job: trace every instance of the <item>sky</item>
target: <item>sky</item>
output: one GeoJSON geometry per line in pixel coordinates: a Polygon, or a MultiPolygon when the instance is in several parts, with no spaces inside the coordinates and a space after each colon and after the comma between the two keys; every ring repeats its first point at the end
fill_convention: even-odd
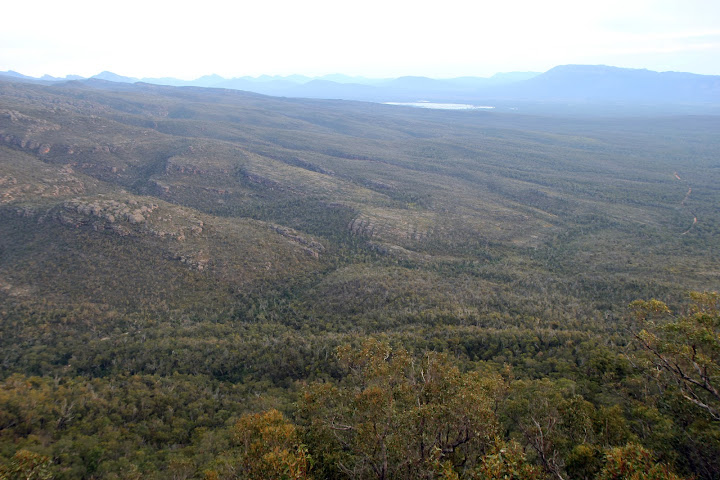
{"type": "Polygon", "coordinates": [[[212,73],[227,77],[301,74],[311,76],[338,73],[376,78],[418,75],[439,78],[466,76],[490,76],[498,72],[543,71],[563,64],[602,64],[623,67],[720,75],[720,0],[491,0],[362,0],[267,0],[205,1],[125,0],[118,2],[66,0],[23,0],[3,5],[3,27],[0,31],[0,71],[13,70],[30,76],[75,74],[88,77],[105,70],[131,77],[174,77],[188,80],[212,73]]]}

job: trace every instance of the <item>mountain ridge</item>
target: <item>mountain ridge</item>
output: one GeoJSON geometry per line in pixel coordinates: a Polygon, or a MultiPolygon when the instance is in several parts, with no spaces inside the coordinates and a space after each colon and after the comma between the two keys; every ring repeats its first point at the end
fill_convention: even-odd
{"type": "Polygon", "coordinates": [[[558,99],[614,101],[662,101],[666,103],[679,102],[709,102],[720,103],[720,76],[701,75],[683,72],[657,72],[645,69],[631,69],[599,65],[564,65],[555,67],[518,85],[508,86],[503,93],[512,97],[527,96],[537,100],[558,99]]]}
{"type": "MultiPolygon", "coordinates": [[[[594,109],[651,108],[674,106],[683,108],[668,109],[668,113],[718,113],[720,105],[720,76],[669,71],[665,72],[600,65],[558,65],[543,73],[529,72],[498,73],[490,77],[461,77],[440,79],[421,76],[407,76],[385,79],[373,79],[336,74],[313,77],[298,75],[224,78],[216,74],[204,76],[194,80],[181,80],[168,77],[136,79],[105,71],[86,79],[70,76],[63,78],[45,76],[38,79],[12,71],[0,72],[1,76],[32,83],[54,84],[70,81],[105,81],[130,84],[140,82],[150,84],[188,87],[219,88],[246,91],[279,97],[352,100],[380,103],[392,102],[409,103],[417,102],[456,103],[475,105],[501,105],[516,102],[529,102],[538,105],[570,106],[576,110],[582,110],[587,105],[594,105],[594,109]]],[[[506,107],[513,111],[517,105],[506,107]]]]}

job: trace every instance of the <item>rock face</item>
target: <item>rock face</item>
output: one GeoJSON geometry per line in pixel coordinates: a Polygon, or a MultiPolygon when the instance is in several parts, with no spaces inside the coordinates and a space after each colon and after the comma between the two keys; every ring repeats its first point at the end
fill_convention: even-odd
{"type": "Polygon", "coordinates": [[[39,133],[46,131],[60,130],[61,126],[45,120],[29,116],[17,111],[8,109],[0,109],[0,121],[8,122],[12,125],[25,128],[28,134],[39,133]]]}
{"type": "Polygon", "coordinates": [[[40,198],[60,198],[84,193],[86,188],[83,182],[75,176],[72,168],[68,166],[59,169],[44,167],[32,170],[30,175],[25,172],[15,172],[11,171],[0,172],[0,204],[7,204],[25,200],[36,200],[40,198]]]}
{"type": "Polygon", "coordinates": [[[149,236],[163,239],[174,258],[192,268],[203,270],[212,263],[210,257],[200,246],[204,243],[190,242],[191,239],[200,239],[204,233],[205,223],[188,210],[167,206],[163,207],[142,197],[111,199],[99,196],[93,197],[74,198],[64,202],[60,210],[55,212],[51,217],[63,224],[72,226],[76,228],[89,227],[97,231],[103,231],[122,236],[149,236]]]}
{"type": "Polygon", "coordinates": [[[136,213],[128,213],[126,217],[129,223],[134,224],[141,223],[145,221],[145,219],[142,214],[136,213]]]}
{"type": "Polygon", "coordinates": [[[115,200],[96,199],[74,199],[64,202],[63,207],[68,211],[81,214],[86,216],[97,217],[105,220],[109,223],[114,223],[119,220],[124,220],[132,224],[137,224],[145,221],[145,215],[152,213],[159,205],[153,204],[138,206],[136,201],[134,205],[130,202],[123,202],[115,200]]]}
{"type": "Polygon", "coordinates": [[[302,246],[305,253],[314,258],[319,258],[321,253],[325,252],[325,247],[319,242],[312,239],[308,239],[299,234],[299,232],[287,227],[276,225],[272,225],[273,230],[295,244],[302,246]]]}
{"type": "Polygon", "coordinates": [[[351,221],[348,226],[348,229],[355,235],[371,237],[374,235],[375,226],[370,219],[361,217],[359,216],[351,221]]]}
{"type": "Polygon", "coordinates": [[[29,116],[14,110],[6,109],[0,109],[0,143],[10,146],[17,147],[35,152],[41,155],[47,155],[51,150],[51,145],[41,140],[42,133],[52,131],[57,131],[61,129],[60,125],[48,121],[44,119],[29,116]]]}
{"type": "Polygon", "coordinates": [[[354,235],[394,242],[416,242],[423,241],[433,234],[433,217],[409,210],[393,209],[386,209],[381,212],[362,212],[347,224],[347,228],[354,235]]]}

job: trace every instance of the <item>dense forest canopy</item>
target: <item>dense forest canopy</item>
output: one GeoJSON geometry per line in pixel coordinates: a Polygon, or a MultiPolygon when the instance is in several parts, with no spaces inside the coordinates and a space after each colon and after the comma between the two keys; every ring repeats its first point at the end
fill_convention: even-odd
{"type": "Polygon", "coordinates": [[[718,313],[720,210],[720,116],[575,117],[416,109],[368,103],[275,98],[229,90],[79,82],[41,86],[1,80],[0,91],[0,478],[403,478],[632,479],[720,478],[720,320],[718,313]]]}

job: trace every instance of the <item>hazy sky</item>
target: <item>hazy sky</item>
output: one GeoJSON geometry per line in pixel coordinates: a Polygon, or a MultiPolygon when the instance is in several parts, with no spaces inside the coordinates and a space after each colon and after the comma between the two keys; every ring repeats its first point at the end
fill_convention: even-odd
{"type": "Polygon", "coordinates": [[[212,72],[227,77],[266,74],[292,74],[320,75],[330,73],[384,77],[407,75],[442,77],[473,75],[485,76],[508,71],[544,71],[556,65],[575,63],[720,74],[720,0],[585,0],[431,0],[359,0],[269,0],[203,1],[125,0],[116,2],[60,0],[22,0],[3,4],[3,26],[0,30],[0,70],[14,70],[32,76],[77,74],[89,77],[104,70],[135,77],[171,76],[189,80],[212,72]]]}

